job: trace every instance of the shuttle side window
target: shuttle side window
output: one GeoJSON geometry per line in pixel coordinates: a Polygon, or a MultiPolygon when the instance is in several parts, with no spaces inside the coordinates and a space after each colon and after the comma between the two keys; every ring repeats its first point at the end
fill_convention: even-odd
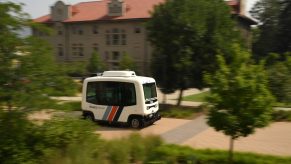
{"type": "Polygon", "coordinates": [[[135,88],[133,83],[119,82],[114,82],[110,81],[104,82],[98,81],[100,82],[89,82],[87,85],[87,90],[86,101],[90,103],[98,105],[117,106],[127,106],[136,105],[136,97],[135,88]]]}

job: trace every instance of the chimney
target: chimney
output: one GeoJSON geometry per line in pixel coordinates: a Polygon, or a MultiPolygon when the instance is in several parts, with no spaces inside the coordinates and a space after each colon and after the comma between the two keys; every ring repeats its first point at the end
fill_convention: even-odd
{"type": "Polygon", "coordinates": [[[246,1],[248,0],[239,0],[239,14],[242,15],[246,15],[246,1]]]}

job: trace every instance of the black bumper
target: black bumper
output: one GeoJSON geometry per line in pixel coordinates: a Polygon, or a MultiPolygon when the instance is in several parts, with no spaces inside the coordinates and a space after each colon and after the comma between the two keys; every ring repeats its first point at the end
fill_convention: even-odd
{"type": "Polygon", "coordinates": [[[161,119],[161,114],[160,116],[159,112],[155,112],[157,113],[153,113],[152,115],[148,115],[143,117],[143,121],[144,125],[148,125],[152,124],[157,121],[161,119]]]}

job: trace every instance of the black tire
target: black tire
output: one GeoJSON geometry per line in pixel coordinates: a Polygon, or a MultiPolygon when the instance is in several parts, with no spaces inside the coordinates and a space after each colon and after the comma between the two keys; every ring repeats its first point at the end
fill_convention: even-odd
{"type": "Polygon", "coordinates": [[[85,115],[84,118],[85,120],[89,120],[93,122],[95,121],[93,114],[89,113],[85,115]]]}
{"type": "Polygon", "coordinates": [[[141,119],[137,117],[134,117],[130,119],[129,122],[129,126],[135,129],[138,129],[143,127],[143,123],[141,119]]]}

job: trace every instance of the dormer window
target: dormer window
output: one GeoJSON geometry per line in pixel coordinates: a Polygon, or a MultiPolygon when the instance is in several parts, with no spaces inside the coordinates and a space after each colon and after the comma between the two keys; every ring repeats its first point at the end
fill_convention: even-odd
{"type": "Polygon", "coordinates": [[[122,16],[124,14],[125,10],[125,5],[123,1],[124,0],[112,0],[110,1],[112,2],[108,3],[108,15],[111,16],[122,16]]]}
{"type": "Polygon", "coordinates": [[[61,16],[62,14],[63,16],[63,10],[61,9],[57,9],[57,14],[61,16]]]}
{"type": "Polygon", "coordinates": [[[54,6],[51,7],[51,12],[52,20],[55,21],[63,21],[71,17],[72,13],[71,8],[70,6],[65,4],[65,3],[61,1],[57,1],[54,6]]]}

